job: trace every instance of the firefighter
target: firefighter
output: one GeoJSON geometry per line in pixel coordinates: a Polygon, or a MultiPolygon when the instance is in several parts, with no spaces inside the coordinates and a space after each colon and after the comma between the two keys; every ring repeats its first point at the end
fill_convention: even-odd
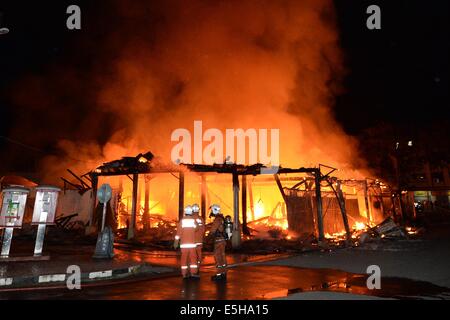
{"type": "Polygon", "coordinates": [[[227,235],[225,231],[225,220],[221,212],[219,205],[213,204],[211,207],[210,217],[215,217],[211,227],[210,234],[214,240],[214,255],[216,266],[216,273],[211,279],[214,281],[222,280],[226,280],[226,271],[227,264],[225,252],[226,243],[227,239],[227,235]]]}
{"type": "Polygon", "coordinates": [[[200,215],[200,208],[198,204],[193,204],[192,206],[193,212],[193,216],[196,221],[198,226],[196,230],[196,236],[195,238],[196,244],[197,262],[199,266],[200,266],[202,259],[202,253],[203,241],[205,230],[204,222],[201,216],[200,215]]]}
{"type": "Polygon", "coordinates": [[[196,231],[198,227],[196,220],[192,217],[193,212],[192,207],[188,205],[184,208],[184,212],[185,216],[179,222],[177,228],[177,233],[175,237],[174,246],[175,250],[179,245],[181,249],[181,270],[183,278],[186,279],[190,277],[193,278],[199,278],[199,273],[197,259],[195,239],[196,231]]]}

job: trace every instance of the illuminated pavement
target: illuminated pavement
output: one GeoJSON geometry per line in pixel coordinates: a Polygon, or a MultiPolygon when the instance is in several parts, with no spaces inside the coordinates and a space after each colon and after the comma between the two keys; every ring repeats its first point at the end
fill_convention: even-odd
{"type": "MultiPolygon", "coordinates": [[[[82,285],[81,290],[69,290],[63,287],[55,289],[46,289],[36,288],[26,291],[0,291],[0,299],[188,299],[225,299],[275,299],[279,298],[296,299],[360,299],[389,298],[412,299],[450,299],[450,289],[429,283],[394,277],[382,278],[382,290],[369,290],[366,286],[367,275],[347,272],[331,269],[306,268],[278,265],[286,256],[277,254],[266,255],[228,254],[229,271],[227,282],[219,283],[213,282],[209,279],[214,273],[214,262],[211,253],[205,253],[201,272],[202,276],[200,280],[184,280],[178,275],[170,274],[157,278],[150,279],[144,275],[118,280],[107,280],[82,285]]],[[[179,267],[179,252],[171,251],[152,251],[141,248],[127,248],[118,246],[122,249],[116,249],[115,264],[131,263],[143,263],[162,266],[179,267]]],[[[87,246],[76,251],[85,255],[91,254],[92,248],[87,246]]],[[[57,253],[69,255],[74,253],[54,247],[54,258],[57,253]]],[[[288,259],[302,259],[301,255],[288,259]]]]}
{"type": "MultiPolygon", "coordinates": [[[[137,279],[121,283],[104,284],[92,287],[82,286],[81,290],[56,289],[21,292],[9,292],[0,294],[2,299],[185,299],[189,300],[194,299],[246,299],[301,298],[301,293],[325,294],[318,291],[339,292],[368,295],[367,299],[375,296],[387,298],[428,299],[450,299],[450,289],[440,287],[427,283],[415,282],[407,279],[391,278],[382,279],[382,290],[367,290],[366,285],[366,276],[353,274],[329,269],[304,269],[292,267],[259,265],[257,266],[243,266],[230,269],[227,282],[219,283],[212,282],[210,278],[212,271],[203,271],[201,280],[184,280],[177,276],[151,280],[137,279]]],[[[349,294],[348,298],[355,297],[349,294]]]]}

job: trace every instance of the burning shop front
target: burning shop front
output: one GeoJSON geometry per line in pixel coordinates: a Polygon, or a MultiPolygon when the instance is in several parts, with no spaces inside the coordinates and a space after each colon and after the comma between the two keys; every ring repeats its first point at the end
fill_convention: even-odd
{"type": "Polygon", "coordinates": [[[112,186],[113,194],[110,204],[118,230],[128,239],[137,238],[150,240],[172,240],[177,220],[183,215],[183,207],[187,204],[200,203],[201,214],[209,224],[208,209],[211,204],[216,203],[220,204],[224,213],[233,217],[234,225],[233,247],[239,247],[242,241],[249,239],[294,239],[309,235],[316,237],[319,241],[328,238],[351,238],[354,231],[364,229],[381,221],[390,213],[386,207],[387,201],[382,189],[387,187],[378,181],[356,180],[341,180],[330,175],[336,170],[322,165],[317,167],[305,168],[270,168],[260,164],[250,165],[242,165],[227,163],[210,165],[190,164],[171,164],[163,163],[150,152],[132,157],[124,157],[118,160],[105,163],[87,174],[92,183],[93,195],[100,184],[107,183],[112,186]]]}

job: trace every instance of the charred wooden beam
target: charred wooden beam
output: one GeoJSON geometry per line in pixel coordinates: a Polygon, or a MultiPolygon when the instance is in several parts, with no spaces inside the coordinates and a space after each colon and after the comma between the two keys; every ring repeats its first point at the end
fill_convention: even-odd
{"type": "Polygon", "coordinates": [[[369,203],[368,196],[368,187],[367,180],[364,180],[363,186],[364,190],[364,196],[367,219],[367,221],[369,224],[371,220],[370,213],[369,203]]]}
{"type": "Polygon", "coordinates": [[[89,225],[92,230],[92,231],[96,231],[95,226],[93,226],[93,223],[94,215],[96,211],[97,194],[98,182],[98,177],[97,175],[93,175],[91,176],[92,184],[92,195],[93,199],[92,206],[92,210],[89,221],[89,225]]]}
{"type": "Polygon", "coordinates": [[[346,232],[347,240],[350,241],[351,241],[351,234],[349,225],[348,220],[345,203],[345,199],[342,190],[341,183],[338,179],[337,184],[337,189],[338,199],[341,205],[341,211],[344,225],[346,232]]]}
{"type": "Polygon", "coordinates": [[[342,216],[344,227],[345,228],[347,241],[350,242],[351,240],[351,232],[349,226],[348,219],[346,211],[345,203],[345,199],[342,190],[341,181],[336,179],[336,188],[334,188],[332,179],[328,179],[325,181],[327,181],[330,187],[334,193],[338,201],[338,202],[342,216]]]}
{"type": "Polygon", "coordinates": [[[320,168],[315,170],[315,181],[316,203],[317,213],[318,235],[318,239],[319,241],[323,241],[325,239],[324,235],[323,218],[323,213],[321,191],[321,173],[320,168]]]}
{"type": "Polygon", "coordinates": [[[274,177],[277,185],[279,189],[285,203],[287,204],[287,198],[283,188],[279,177],[278,174],[274,174],[274,177]]]}
{"type": "Polygon", "coordinates": [[[84,188],[90,189],[92,187],[88,185],[81,179],[83,178],[78,177],[74,172],[69,169],[66,169],[73,177],[79,181],[84,188]]]}
{"type": "Polygon", "coordinates": [[[233,248],[239,248],[241,244],[241,231],[239,217],[239,176],[237,173],[233,173],[232,177],[233,185],[233,206],[234,222],[233,226],[232,245],[233,248]]]}
{"type": "Polygon", "coordinates": [[[139,175],[135,173],[134,175],[133,173],[133,180],[132,201],[132,210],[129,223],[127,239],[131,239],[135,237],[136,223],[136,219],[138,191],[138,183],[139,175]]]}
{"type": "Polygon", "coordinates": [[[146,176],[144,179],[145,188],[144,193],[145,191],[144,198],[144,205],[143,222],[143,226],[144,230],[149,230],[150,228],[150,222],[149,218],[150,210],[150,178],[146,176]]]}
{"type": "Polygon", "coordinates": [[[252,216],[252,220],[255,220],[254,204],[253,197],[253,193],[252,184],[251,182],[247,184],[248,189],[249,193],[250,208],[252,216]]]}
{"type": "Polygon", "coordinates": [[[247,179],[246,175],[243,175],[242,178],[242,226],[243,234],[249,236],[250,232],[247,225],[247,179]]]}
{"type": "Polygon", "coordinates": [[[206,183],[206,177],[203,173],[201,176],[201,215],[204,221],[206,221],[206,210],[207,212],[206,205],[206,192],[207,188],[206,183]]]}
{"type": "Polygon", "coordinates": [[[65,184],[71,185],[71,186],[75,188],[79,191],[81,191],[79,192],[83,191],[83,187],[79,185],[73,183],[64,178],[61,177],[61,180],[63,180],[65,184]]]}

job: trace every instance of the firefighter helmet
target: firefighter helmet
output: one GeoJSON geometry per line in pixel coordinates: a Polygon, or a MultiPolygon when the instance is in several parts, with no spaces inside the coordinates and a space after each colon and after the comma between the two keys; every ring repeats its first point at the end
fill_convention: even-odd
{"type": "Polygon", "coordinates": [[[190,215],[188,216],[192,215],[193,211],[193,210],[192,206],[189,205],[185,207],[184,210],[185,215],[190,215]]]}
{"type": "Polygon", "coordinates": [[[198,213],[200,212],[200,208],[198,204],[194,204],[193,203],[192,208],[193,213],[198,213]]]}
{"type": "Polygon", "coordinates": [[[216,204],[213,204],[211,207],[211,214],[213,215],[217,215],[221,213],[220,208],[221,210],[220,205],[216,204]]]}

